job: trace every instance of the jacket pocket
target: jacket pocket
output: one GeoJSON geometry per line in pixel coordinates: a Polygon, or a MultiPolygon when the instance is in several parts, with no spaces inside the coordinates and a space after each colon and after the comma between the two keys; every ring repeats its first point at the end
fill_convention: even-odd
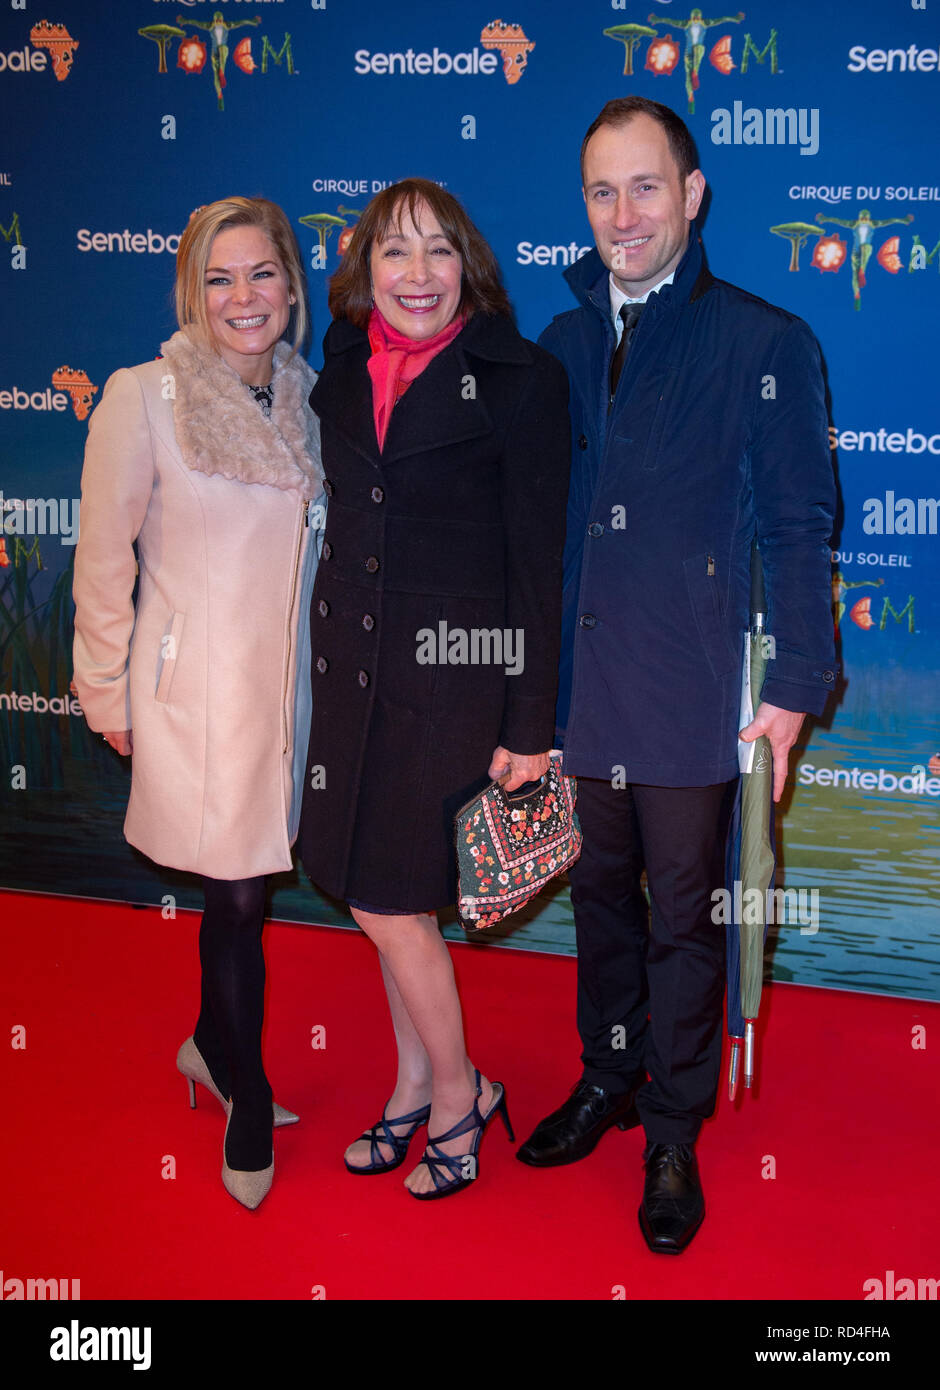
{"type": "Polygon", "coordinates": [[[673,406],[672,400],[678,378],[678,371],[672,370],[666,374],[661,386],[643,456],[643,471],[652,471],[658,469],[663,438],[667,423],[672,416],[673,406]]]}
{"type": "Polygon", "coordinates": [[[180,641],[186,615],[175,611],[171,617],[160,643],[158,675],[155,697],[156,702],[164,703],[168,701],[178,658],[180,641]]]}
{"type": "Polygon", "coordinates": [[[718,680],[741,667],[743,648],[743,633],[738,651],[729,631],[727,619],[723,611],[721,593],[725,580],[717,573],[717,563],[713,553],[703,553],[684,560],[684,571],[691,605],[699,635],[713,676],[718,680]]]}

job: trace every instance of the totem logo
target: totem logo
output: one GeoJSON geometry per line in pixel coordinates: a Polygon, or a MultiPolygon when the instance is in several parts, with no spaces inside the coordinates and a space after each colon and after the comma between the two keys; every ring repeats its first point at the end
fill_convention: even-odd
{"type": "MultiPolygon", "coordinates": [[[[810,238],[816,238],[811,257],[811,267],[823,273],[837,274],[848,262],[854,309],[861,310],[862,292],[866,287],[869,262],[873,255],[877,266],[895,278],[903,269],[910,273],[926,270],[940,252],[940,239],[929,252],[919,233],[913,234],[910,250],[905,253],[900,234],[889,234],[875,250],[876,233],[883,228],[895,225],[909,226],[915,219],[913,213],[885,218],[873,218],[869,207],[860,207],[854,217],[841,218],[821,209],[815,216],[815,224],[802,220],[793,220],[772,226],[767,230],[790,243],[789,272],[800,272],[800,255],[810,238]],[[837,228],[844,228],[851,232],[851,243],[841,236],[837,228]],[[825,232],[827,223],[837,230],[825,232]]],[[[855,196],[876,201],[882,195],[879,188],[858,188],[855,196]]],[[[885,194],[905,194],[909,191],[891,188],[885,194]]],[[[925,188],[918,193],[932,193],[933,189],[925,188]]]]}
{"type": "Polygon", "coordinates": [[[832,582],[834,623],[838,630],[847,614],[853,624],[863,632],[906,631],[910,637],[917,633],[915,614],[915,595],[909,592],[905,601],[898,597],[896,604],[885,592],[880,595],[868,594],[853,602],[847,598],[848,590],[863,588],[883,589],[885,578],[848,580],[841,567],[853,563],[875,569],[892,567],[911,568],[909,555],[847,550],[833,553],[833,562],[840,567],[834,571],[832,582]],[[881,597],[880,611],[871,609],[881,597]],[[889,628],[889,618],[895,626],[889,628]]]}
{"type": "Polygon", "coordinates": [[[0,236],[9,243],[16,249],[25,249],[22,236],[18,214],[14,211],[12,214],[11,222],[9,228],[5,227],[0,222],[0,236]]]}
{"type": "Polygon", "coordinates": [[[74,51],[80,44],[72,37],[65,25],[42,20],[32,26],[29,34],[32,50],[24,45],[23,49],[0,53],[0,73],[25,73],[45,71],[51,59],[52,70],[56,80],[61,82],[67,79],[71,70],[74,51]]]}
{"type": "MultiPolygon", "coordinates": [[[[695,114],[695,95],[699,88],[701,64],[706,52],[706,34],[730,24],[740,24],[745,18],[744,11],[732,16],[713,19],[703,18],[701,9],[693,8],[687,19],[649,14],[647,24],[622,24],[603,30],[604,35],[623,44],[625,49],[624,76],[634,76],[634,52],[643,39],[650,39],[643,68],[657,76],[670,76],[680,64],[680,42],[674,39],[672,31],[683,30],[685,35],[682,63],[689,114],[695,114]],[[650,25],[665,25],[670,32],[660,36],[650,25]]],[[[758,48],[750,32],[744,34],[740,60],[740,74],[746,75],[752,55],[758,64],[763,64],[765,57],[770,56],[769,69],[771,75],[778,75],[777,31],[773,28],[762,50],[758,48]]],[[[711,67],[721,75],[728,76],[737,65],[732,58],[732,36],[727,33],[712,43],[707,57],[711,67]]]]}
{"type": "Polygon", "coordinates": [[[178,25],[159,23],[138,28],[138,35],[156,44],[158,51],[158,74],[168,74],[167,53],[172,40],[179,38],[176,67],[188,74],[200,74],[208,63],[212,76],[218,111],[224,110],[224,92],[227,86],[226,70],[230,55],[234,67],[246,75],[253,75],[259,68],[263,76],[267,73],[269,58],[278,68],[284,59],[287,75],[297,75],[293,60],[290,34],[286,32],[280,50],[275,48],[266,35],[261,35],[261,63],[256,63],[252,52],[250,35],[241,37],[230,51],[229,37],[236,29],[261,25],[261,16],[228,22],[220,10],[215,10],[209,22],[200,21],[188,16],[177,16],[178,25]],[[178,24],[185,24],[206,34],[205,42],[199,35],[189,35],[178,24]]]}
{"type": "Polygon", "coordinates": [[[526,69],[529,56],[536,44],[529,40],[522,26],[497,19],[484,26],[480,35],[479,45],[466,52],[450,53],[434,47],[431,51],[416,51],[410,47],[404,51],[372,53],[369,49],[358,49],[354,55],[355,65],[354,70],[357,75],[420,76],[442,76],[491,75],[499,70],[501,58],[503,74],[508,85],[517,85],[526,69]]]}

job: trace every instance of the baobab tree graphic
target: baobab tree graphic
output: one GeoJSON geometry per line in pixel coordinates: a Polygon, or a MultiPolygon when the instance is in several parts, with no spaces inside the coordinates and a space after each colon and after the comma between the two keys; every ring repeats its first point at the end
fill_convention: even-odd
{"type": "Polygon", "coordinates": [[[154,24],[138,29],[138,34],[153,41],[158,45],[159,53],[158,74],[167,74],[166,53],[169,40],[174,37],[185,38],[185,31],[179,27],[167,24],[154,24]]]}
{"type": "Polygon", "coordinates": [[[633,52],[643,37],[656,37],[656,30],[642,24],[625,24],[608,28],[603,31],[604,35],[620,41],[625,45],[625,58],[624,75],[633,76],[633,52]]]}
{"type": "Polygon", "coordinates": [[[803,248],[810,236],[823,236],[822,228],[805,222],[792,222],[773,226],[769,229],[772,233],[787,239],[791,242],[791,257],[788,269],[792,272],[799,271],[799,253],[803,248]]]}

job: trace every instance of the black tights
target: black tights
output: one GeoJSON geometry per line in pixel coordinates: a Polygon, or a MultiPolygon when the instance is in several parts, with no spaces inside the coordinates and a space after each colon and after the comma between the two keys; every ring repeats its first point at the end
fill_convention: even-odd
{"type": "Polygon", "coordinates": [[[234,1102],[225,1155],[231,1168],[251,1171],[267,1167],[271,1154],[272,1092],[263,1068],[261,1043],[263,1022],[265,971],[262,941],[266,887],[264,876],[233,881],[204,878],[205,906],[200,929],[199,948],[202,971],[201,1008],[193,1038],[221,1094],[234,1102]]]}

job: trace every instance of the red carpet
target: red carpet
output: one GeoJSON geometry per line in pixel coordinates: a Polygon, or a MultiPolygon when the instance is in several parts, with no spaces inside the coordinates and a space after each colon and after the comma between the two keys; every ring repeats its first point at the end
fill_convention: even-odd
{"type": "MultiPolygon", "coordinates": [[[[319,1285],[328,1299],[611,1299],[621,1286],[627,1299],[863,1299],[865,1280],[940,1277],[935,1167],[940,1081],[940,1012],[937,1005],[776,985],[765,993],[759,1091],[730,1105],[725,1092],[698,1145],[709,1214],[692,1247],[678,1260],[651,1255],[635,1219],[642,1185],[642,1131],[608,1133],[592,1156],[570,1167],[537,1172],[518,1163],[500,1125],[484,1139],[478,1185],[446,1202],[419,1204],[400,1185],[406,1169],[370,1180],[346,1174],[343,1148],[380,1114],[394,1075],[392,1040],[374,950],[359,933],[273,924],[266,932],[269,986],[266,1061],[278,1100],[301,1113],[302,1124],[276,1133],[275,1187],[255,1214],[238,1207],[220,1185],[223,1112],[200,1088],[195,1113],[173,1062],[178,1044],[192,1031],[198,997],[197,915],[164,921],[157,910],[4,893],[0,951],[0,994],[6,1039],[24,1027],[26,1048],[2,1046],[4,1114],[15,1116],[2,1141],[0,1261],[4,1279],[80,1279],[81,1299],[310,1299],[319,1285]],[[926,1048],[912,1048],[912,1029],[926,1024],[926,1048]],[[310,1046],[317,1026],[325,1028],[325,1048],[310,1046]],[[160,1174],[175,1159],[175,1179],[160,1174]]],[[[575,962],[568,958],[459,946],[453,950],[475,1060],[492,1079],[503,1080],[518,1141],[562,1099],[580,1072],[574,1018],[575,962]]]]}

